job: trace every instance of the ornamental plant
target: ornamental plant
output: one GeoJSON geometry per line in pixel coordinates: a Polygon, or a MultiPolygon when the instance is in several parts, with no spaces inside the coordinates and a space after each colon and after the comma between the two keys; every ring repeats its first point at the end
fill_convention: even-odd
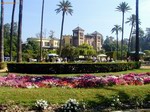
{"type": "Polygon", "coordinates": [[[139,109],[137,108],[142,108],[144,104],[144,99],[139,96],[133,96],[135,97],[131,98],[131,102],[134,108],[139,109]]]}
{"type": "Polygon", "coordinates": [[[37,100],[35,104],[36,110],[45,110],[48,106],[48,102],[46,100],[40,99],[41,100],[37,100]]]}
{"type": "Polygon", "coordinates": [[[120,100],[120,99],[119,95],[115,96],[112,97],[111,106],[115,108],[116,109],[120,109],[121,108],[123,104],[120,100]]]}
{"type": "Polygon", "coordinates": [[[47,76],[21,76],[13,74],[9,74],[6,76],[0,76],[0,88],[1,86],[6,87],[24,88],[35,88],[48,87],[46,88],[55,87],[60,87],[77,88],[90,88],[107,86],[120,85],[139,85],[150,84],[150,73],[143,73],[139,74],[132,73],[128,74],[117,76],[110,75],[108,76],[95,76],[92,74],[86,74],[76,77],[65,77],[47,76]]]}
{"type": "Polygon", "coordinates": [[[67,102],[63,105],[62,110],[62,112],[77,112],[79,109],[79,103],[75,100],[77,99],[71,99],[70,97],[70,99],[66,101],[67,102]]]}

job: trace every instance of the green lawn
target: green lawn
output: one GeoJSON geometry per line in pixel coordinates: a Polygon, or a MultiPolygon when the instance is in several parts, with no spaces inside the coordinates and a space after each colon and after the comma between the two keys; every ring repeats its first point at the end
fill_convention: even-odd
{"type": "Polygon", "coordinates": [[[144,85],[142,86],[117,86],[100,88],[80,89],[62,88],[54,88],[56,87],[50,88],[46,88],[30,89],[12,88],[5,87],[1,87],[0,90],[0,103],[7,103],[11,101],[13,101],[18,104],[25,105],[32,105],[34,104],[36,100],[41,99],[47,100],[50,103],[54,104],[58,103],[59,104],[63,103],[70,98],[74,98],[78,100],[79,101],[84,101],[90,104],[90,103],[95,104],[99,102],[101,102],[105,99],[109,98],[113,95],[118,94],[125,97],[126,96],[130,97],[137,96],[141,98],[146,97],[146,95],[150,95],[150,85],[144,85]]]}
{"type": "MultiPolygon", "coordinates": [[[[122,96],[126,96],[130,97],[137,96],[141,98],[147,97],[149,95],[150,97],[150,84],[146,85],[138,86],[118,86],[98,88],[77,89],[65,88],[56,87],[48,88],[29,89],[16,88],[4,87],[0,87],[0,103],[4,103],[3,104],[13,101],[18,104],[27,105],[32,105],[34,104],[36,100],[41,99],[47,100],[48,102],[53,104],[57,103],[61,104],[63,103],[70,98],[74,98],[78,100],[79,101],[84,101],[88,103],[89,104],[96,104],[103,101],[108,98],[109,98],[113,95],[119,94],[122,96]]],[[[136,69],[138,70],[133,70],[120,72],[112,73],[96,73],[95,75],[99,76],[104,75],[112,74],[113,75],[117,75],[131,73],[139,73],[150,72],[150,69],[136,69]]],[[[58,76],[76,76],[80,74],[70,74],[64,75],[66,74],[59,75],[58,73],[58,76]]],[[[1,77],[3,75],[7,75],[7,73],[0,73],[1,77]]],[[[23,75],[30,75],[28,74],[20,74],[23,75]]],[[[43,75],[47,75],[49,74],[45,74],[43,75]]]]}

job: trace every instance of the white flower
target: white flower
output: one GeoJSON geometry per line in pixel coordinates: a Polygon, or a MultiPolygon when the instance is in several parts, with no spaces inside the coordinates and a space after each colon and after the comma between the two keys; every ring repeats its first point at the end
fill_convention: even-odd
{"type": "Polygon", "coordinates": [[[47,101],[46,101],[42,99],[41,100],[37,100],[35,104],[35,106],[38,108],[45,109],[49,106],[48,105],[47,101]]]}
{"type": "Polygon", "coordinates": [[[70,99],[65,102],[67,103],[65,103],[63,108],[64,110],[67,109],[69,111],[73,110],[77,110],[79,107],[79,103],[75,100],[77,99],[71,99],[70,97],[70,99]]]}
{"type": "Polygon", "coordinates": [[[31,85],[27,85],[26,88],[30,89],[35,87],[31,85]]]}

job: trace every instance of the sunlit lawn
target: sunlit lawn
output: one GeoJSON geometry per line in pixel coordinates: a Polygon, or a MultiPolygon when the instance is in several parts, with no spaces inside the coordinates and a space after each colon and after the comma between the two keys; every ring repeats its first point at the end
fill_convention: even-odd
{"type": "Polygon", "coordinates": [[[150,94],[150,85],[145,85],[141,86],[118,86],[99,88],[80,89],[62,88],[58,88],[60,87],[54,88],[56,87],[51,88],[47,88],[29,89],[13,88],[5,87],[1,87],[0,90],[0,103],[8,103],[9,101],[13,101],[18,104],[27,105],[33,105],[37,99],[44,99],[53,104],[60,103],[58,104],[66,103],[64,102],[70,98],[74,98],[78,100],[79,101],[83,101],[88,103],[91,102],[95,103],[102,102],[105,98],[109,98],[113,95],[117,94],[126,95],[130,97],[137,96],[141,97],[140,98],[144,97],[149,94],[150,94]]]}
{"type": "MultiPolygon", "coordinates": [[[[150,95],[150,84],[146,85],[138,86],[124,86],[126,85],[118,86],[111,86],[95,88],[91,88],[83,89],[85,88],[80,89],[62,88],[58,87],[46,88],[28,89],[16,88],[4,87],[0,87],[0,103],[4,103],[3,104],[10,102],[8,101],[13,101],[18,104],[27,105],[33,105],[37,99],[44,99],[53,104],[58,103],[60,104],[63,103],[70,98],[74,98],[78,100],[78,101],[82,101],[95,104],[102,101],[106,98],[108,98],[112,96],[113,95],[120,93],[127,96],[131,97],[135,95],[137,96],[144,97],[147,95],[150,95]]],[[[119,72],[113,73],[95,73],[93,74],[97,76],[108,75],[116,75],[132,73],[139,73],[150,72],[150,69],[138,69],[136,70],[132,70],[119,72]]],[[[80,74],[57,74],[57,76],[62,76],[60,77],[67,76],[73,76],[82,75],[80,74]]],[[[1,76],[7,75],[9,73],[0,73],[1,76]]],[[[56,74],[41,74],[44,75],[55,75],[56,77],[56,74]]],[[[20,74],[16,73],[19,75],[31,75],[29,74],[20,74]]],[[[30,74],[33,75],[38,75],[36,74],[30,74]]]]}

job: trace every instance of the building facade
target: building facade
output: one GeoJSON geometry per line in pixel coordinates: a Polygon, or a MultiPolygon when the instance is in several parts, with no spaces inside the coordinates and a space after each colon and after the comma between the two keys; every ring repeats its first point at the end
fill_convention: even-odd
{"type": "Polygon", "coordinates": [[[102,41],[103,37],[101,33],[100,35],[100,33],[96,31],[90,34],[84,35],[84,30],[82,28],[78,27],[74,29],[73,32],[72,41],[72,45],[77,47],[78,46],[83,44],[84,43],[88,44],[92,46],[93,46],[93,47],[96,51],[100,51],[102,47],[102,41]]]}
{"type": "Polygon", "coordinates": [[[63,40],[62,45],[64,46],[68,45],[72,45],[72,35],[63,35],[63,39],[62,42],[63,40]]]}
{"type": "MultiPolygon", "coordinates": [[[[84,31],[82,28],[78,27],[77,27],[73,30],[71,31],[73,31],[73,35],[63,35],[62,46],[71,45],[75,46],[76,47],[77,47],[85,43],[91,46],[93,46],[93,47],[96,51],[100,51],[102,47],[102,41],[103,37],[101,33],[100,35],[100,33],[96,31],[90,34],[86,34],[85,36],[84,31]]],[[[59,44],[60,40],[57,38],[43,38],[42,41],[42,48],[47,49],[57,49],[59,48],[59,44]]],[[[27,41],[32,40],[34,40],[40,43],[40,38],[36,38],[30,37],[32,38],[28,38],[27,41]]]]}
{"type": "MultiPolygon", "coordinates": [[[[59,48],[59,39],[55,38],[43,38],[42,41],[42,48],[47,49],[55,49],[59,48]]],[[[31,37],[26,40],[28,41],[33,40],[38,42],[40,45],[40,38],[32,37],[31,37]]]]}
{"type": "Polygon", "coordinates": [[[73,43],[73,46],[77,46],[76,47],[83,44],[84,43],[85,43],[84,30],[82,28],[78,27],[73,30],[73,35],[72,39],[73,43]]]}

